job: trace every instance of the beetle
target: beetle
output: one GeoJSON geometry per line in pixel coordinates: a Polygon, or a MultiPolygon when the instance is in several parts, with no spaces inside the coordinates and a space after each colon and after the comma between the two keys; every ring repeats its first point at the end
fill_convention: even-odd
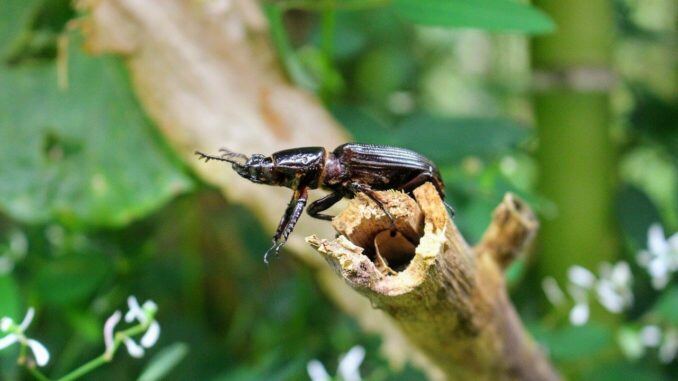
{"type": "MultiPolygon", "coordinates": [[[[268,255],[273,251],[276,255],[285,243],[306,206],[309,189],[328,189],[331,193],[315,201],[309,205],[307,212],[311,217],[323,220],[330,220],[334,217],[323,212],[343,198],[352,198],[358,193],[363,193],[376,203],[391,221],[392,230],[396,230],[394,220],[375,191],[393,189],[403,191],[410,194],[416,187],[430,181],[444,201],[444,184],[437,168],[434,163],[422,155],[407,149],[389,146],[352,143],[346,143],[331,151],[321,147],[306,147],[289,149],[276,152],[269,156],[254,154],[249,157],[223,148],[219,149],[220,155],[209,155],[196,150],[195,154],[206,161],[214,160],[228,162],[240,176],[255,183],[287,187],[293,190],[292,198],[279,223],[273,239],[273,246],[265,253],[264,260],[268,264],[268,255]]],[[[453,209],[446,202],[445,204],[454,215],[453,209]]]]}

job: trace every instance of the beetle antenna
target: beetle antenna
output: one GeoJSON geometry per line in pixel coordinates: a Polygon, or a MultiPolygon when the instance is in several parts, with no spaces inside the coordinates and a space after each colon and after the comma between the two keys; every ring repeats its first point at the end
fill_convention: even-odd
{"type": "Polygon", "coordinates": [[[249,157],[243,154],[231,151],[225,148],[221,148],[218,150],[222,153],[221,158],[225,160],[234,164],[241,165],[245,165],[249,159],[249,157]]]}
{"type": "Polygon", "coordinates": [[[206,154],[200,151],[195,151],[194,153],[206,162],[209,162],[210,160],[214,160],[226,162],[237,165],[245,165],[248,159],[247,155],[235,153],[221,148],[220,152],[224,152],[222,155],[218,156],[206,154]]]}
{"type": "Polygon", "coordinates": [[[196,150],[194,153],[195,155],[199,156],[199,159],[201,159],[205,161],[205,162],[209,162],[211,160],[223,161],[227,162],[229,161],[225,159],[220,157],[207,154],[204,153],[196,150]]]}

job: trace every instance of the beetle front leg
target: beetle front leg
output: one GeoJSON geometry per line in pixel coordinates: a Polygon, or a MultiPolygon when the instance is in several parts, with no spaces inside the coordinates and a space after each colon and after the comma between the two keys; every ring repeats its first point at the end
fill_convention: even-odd
{"type": "Polygon", "coordinates": [[[308,206],[307,212],[310,216],[318,219],[330,221],[335,217],[330,215],[320,213],[328,209],[342,199],[343,195],[339,193],[335,192],[315,201],[308,206]]]}
{"type": "Polygon", "coordinates": [[[277,255],[279,251],[286,242],[290,234],[294,228],[305,207],[308,197],[308,188],[304,186],[294,191],[292,198],[283,216],[280,221],[273,239],[273,246],[265,253],[264,262],[268,264],[268,257],[271,252],[277,255]]]}

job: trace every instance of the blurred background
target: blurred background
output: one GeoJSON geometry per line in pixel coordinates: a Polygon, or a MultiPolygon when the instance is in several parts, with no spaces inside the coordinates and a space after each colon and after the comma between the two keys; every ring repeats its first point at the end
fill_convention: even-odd
{"type": "MultiPolygon", "coordinates": [[[[524,322],[563,375],[573,380],[678,380],[678,284],[672,276],[678,268],[678,82],[676,39],[678,7],[673,0],[535,1],[534,7],[516,3],[497,14],[484,15],[483,8],[449,18],[436,0],[314,2],[309,0],[265,3],[272,38],[292,82],[315,93],[357,141],[404,146],[427,155],[440,166],[450,199],[457,211],[456,223],[470,242],[477,242],[505,191],[516,192],[533,206],[543,224],[533,255],[516,262],[507,273],[511,297],[524,322]]],[[[103,322],[132,295],[155,301],[162,330],[159,342],[140,360],[122,353],[86,378],[100,380],[144,379],[245,381],[243,380],[308,380],[307,364],[316,358],[333,374],[341,355],[358,345],[366,349],[360,372],[364,380],[420,380],[425,375],[411,365],[394,369],[379,352],[380,338],[362,332],[355,321],[331,304],[321,292],[310,270],[284,253],[268,267],[261,261],[272,236],[245,207],[228,203],[218,191],[202,183],[171,150],[138,104],[123,62],[116,56],[89,57],[80,47],[82,37],[65,26],[81,16],[69,0],[1,0],[0,11],[0,315],[20,321],[30,306],[38,313],[27,334],[48,347],[53,357],[43,372],[55,378],[103,353],[103,322]],[[70,67],[69,91],[59,91],[57,72],[66,64],[70,67]],[[97,172],[109,180],[97,183],[97,172]]],[[[17,363],[18,346],[0,350],[0,380],[32,379],[17,363]]],[[[490,6],[506,0],[482,0],[490,6]]]]}

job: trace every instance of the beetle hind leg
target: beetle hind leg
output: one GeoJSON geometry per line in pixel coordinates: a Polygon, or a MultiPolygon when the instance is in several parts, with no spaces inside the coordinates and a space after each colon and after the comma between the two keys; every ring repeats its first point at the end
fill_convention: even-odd
{"type": "Polygon", "coordinates": [[[450,214],[450,217],[454,217],[456,213],[454,208],[450,204],[445,201],[445,194],[444,194],[442,182],[429,172],[421,173],[409,181],[404,185],[401,188],[403,191],[411,195],[414,189],[427,182],[431,182],[435,187],[443,203],[450,214]]]}

